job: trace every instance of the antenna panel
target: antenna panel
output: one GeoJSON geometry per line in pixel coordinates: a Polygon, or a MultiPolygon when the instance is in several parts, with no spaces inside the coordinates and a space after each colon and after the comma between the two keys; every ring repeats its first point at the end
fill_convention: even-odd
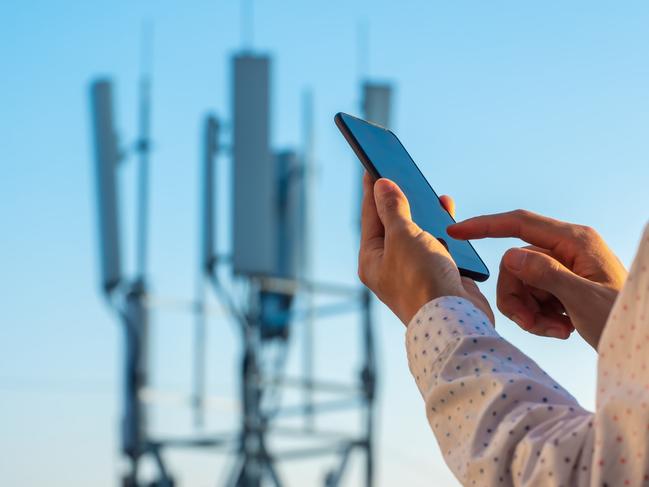
{"type": "Polygon", "coordinates": [[[270,59],[264,56],[240,55],[233,59],[233,156],[234,170],[233,241],[233,270],[238,275],[276,275],[278,265],[277,234],[278,222],[277,179],[274,161],[271,154],[269,141],[270,121],[270,105],[269,82],[270,59]]]}
{"type": "Polygon", "coordinates": [[[382,126],[389,129],[391,125],[391,107],[392,89],[389,84],[381,83],[365,82],[363,86],[363,114],[365,119],[382,126]]]}
{"type": "Polygon", "coordinates": [[[304,199],[309,196],[302,190],[305,183],[305,175],[300,159],[295,151],[288,150],[278,153],[275,158],[277,170],[279,175],[279,210],[280,218],[278,250],[278,275],[285,278],[297,278],[305,263],[305,216],[304,212],[306,205],[304,199]]]}
{"type": "Polygon", "coordinates": [[[210,272],[215,260],[216,225],[215,218],[215,186],[216,182],[215,178],[216,174],[215,163],[218,151],[219,131],[219,124],[217,119],[212,115],[208,115],[206,118],[203,131],[202,163],[201,186],[202,184],[201,249],[201,267],[206,273],[210,272]]]}
{"type": "Polygon", "coordinates": [[[90,88],[90,98],[94,145],[96,189],[97,198],[99,246],[101,266],[101,283],[104,290],[108,292],[117,286],[121,278],[119,234],[119,219],[117,189],[117,168],[119,160],[119,152],[116,133],[114,128],[112,98],[112,83],[104,78],[93,82],[90,88]]]}

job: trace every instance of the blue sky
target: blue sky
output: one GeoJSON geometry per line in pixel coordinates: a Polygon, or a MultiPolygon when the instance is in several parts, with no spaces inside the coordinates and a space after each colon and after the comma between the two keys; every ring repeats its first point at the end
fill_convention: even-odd
{"type": "MultiPolygon", "coordinates": [[[[255,3],[255,48],[273,55],[273,146],[296,147],[300,140],[300,98],[306,87],[314,91],[318,172],[316,188],[316,273],[319,278],[354,283],[357,246],[354,219],[357,163],[331,121],[335,111],[358,112],[356,31],[360,21],[369,25],[368,75],[396,84],[395,129],[436,190],[456,197],[459,218],[520,207],[596,227],[627,265],[648,215],[649,62],[647,58],[649,10],[647,2],[540,2],[342,1],[317,2],[260,0],[255,3]]],[[[99,297],[87,99],[88,81],[106,73],[117,83],[117,114],[123,143],[134,140],[140,25],[147,18],[155,24],[151,248],[151,280],[156,296],[191,298],[196,274],[199,124],[207,110],[229,117],[229,57],[240,45],[238,2],[48,2],[26,1],[0,3],[0,139],[2,176],[0,180],[0,294],[3,311],[0,320],[0,468],[8,485],[112,485],[118,468],[117,437],[121,333],[99,297]]],[[[457,485],[443,464],[425,420],[423,405],[406,368],[402,324],[382,309],[378,327],[381,376],[379,473],[382,485],[457,485]]],[[[587,407],[594,406],[595,354],[576,337],[561,342],[525,335],[499,315],[497,329],[543,366],[587,407]]],[[[167,391],[188,387],[191,316],[173,309],[155,311],[157,332],[152,359],[160,372],[153,381],[167,391]]],[[[316,359],[319,373],[332,377],[354,369],[357,334],[352,321],[327,322],[317,336],[322,348],[316,359]]],[[[235,397],[233,374],[237,348],[232,326],[217,315],[210,324],[210,391],[226,399],[235,397]]],[[[177,454],[170,459],[180,478],[193,485],[211,485],[223,462],[212,456],[177,454]]],[[[167,405],[154,413],[153,426],[160,431],[189,429],[189,416],[167,405]]],[[[489,241],[475,245],[494,273],[502,253],[516,241],[489,241]]],[[[321,477],[323,467],[308,464],[286,470],[286,477],[304,486],[321,477]]],[[[214,428],[234,424],[232,412],[225,406],[214,414],[214,428]]],[[[131,191],[132,167],[123,168],[124,193],[131,191]]],[[[496,279],[482,287],[493,304],[496,279]]],[[[354,417],[340,419],[353,426],[354,417]]]]}

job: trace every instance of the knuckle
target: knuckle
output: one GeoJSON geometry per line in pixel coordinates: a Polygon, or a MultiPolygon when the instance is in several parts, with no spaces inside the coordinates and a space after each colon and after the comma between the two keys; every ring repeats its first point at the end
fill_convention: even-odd
{"type": "Polygon", "coordinates": [[[525,274],[530,281],[537,282],[542,282],[546,279],[548,272],[549,268],[547,264],[544,259],[540,259],[535,256],[528,256],[525,263],[525,274]]]}
{"type": "Polygon", "coordinates": [[[407,225],[406,231],[410,237],[411,237],[416,241],[420,243],[424,243],[431,238],[430,234],[426,232],[419,227],[415,224],[411,223],[411,224],[407,225]]]}
{"type": "Polygon", "coordinates": [[[502,313],[506,315],[505,305],[505,301],[501,293],[497,293],[496,299],[496,303],[497,307],[502,313]]]}
{"type": "Polygon", "coordinates": [[[358,261],[357,274],[359,279],[363,284],[367,285],[367,276],[366,267],[367,265],[365,252],[361,249],[359,253],[358,261]]]}
{"type": "Polygon", "coordinates": [[[514,309],[512,301],[513,297],[505,293],[501,293],[497,293],[496,305],[499,311],[505,316],[511,319],[511,318],[514,313],[514,309]]]}
{"type": "Polygon", "coordinates": [[[507,315],[507,304],[511,299],[512,293],[512,289],[504,283],[499,279],[497,284],[496,295],[496,306],[503,314],[507,315]]]}
{"type": "Polygon", "coordinates": [[[536,283],[548,285],[554,280],[556,279],[561,270],[561,264],[552,258],[538,255],[531,258],[527,259],[527,268],[525,273],[529,280],[536,283]]]}
{"type": "Polygon", "coordinates": [[[367,275],[364,266],[360,262],[357,270],[357,274],[360,281],[365,285],[367,285],[367,275]]]}
{"type": "Polygon", "coordinates": [[[573,232],[576,239],[583,242],[588,242],[595,241],[600,238],[598,232],[592,227],[585,225],[575,225],[573,228],[573,232]]]}
{"type": "Polygon", "coordinates": [[[361,268],[359,266],[358,273],[358,277],[360,281],[363,285],[367,285],[366,279],[365,278],[365,274],[361,268]]]}
{"type": "Polygon", "coordinates": [[[390,237],[395,238],[393,237],[402,238],[408,234],[408,228],[405,223],[398,220],[395,220],[393,223],[385,227],[386,234],[389,234],[390,237]]]}
{"type": "Polygon", "coordinates": [[[512,210],[511,215],[521,219],[523,219],[527,218],[533,214],[529,210],[518,208],[520,209],[512,210]]]}
{"type": "Polygon", "coordinates": [[[392,237],[395,237],[399,239],[414,238],[418,238],[421,231],[413,222],[404,221],[399,223],[392,225],[389,231],[392,237]]]}

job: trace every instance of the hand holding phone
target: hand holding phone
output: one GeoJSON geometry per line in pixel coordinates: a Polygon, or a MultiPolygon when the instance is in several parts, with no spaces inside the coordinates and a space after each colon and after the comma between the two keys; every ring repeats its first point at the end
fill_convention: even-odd
{"type": "Polygon", "coordinates": [[[433,299],[444,296],[454,296],[466,298],[485,313],[493,323],[493,314],[486,300],[472,280],[461,277],[455,264],[445,247],[432,235],[424,231],[412,221],[410,207],[404,194],[394,182],[383,178],[376,181],[366,173],[363,184],[364,191],[362,209],[361,245],[359,255],[359,276],[364,284],[368,287],[407,325],[422,306],[433,299]]]}

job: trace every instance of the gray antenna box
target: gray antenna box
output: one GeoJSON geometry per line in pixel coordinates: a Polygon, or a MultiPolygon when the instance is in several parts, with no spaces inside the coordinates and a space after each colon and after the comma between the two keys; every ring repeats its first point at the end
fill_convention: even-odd
{"type": "Polygon", "coordinates": [[[112,85],[110,81],[103,79],[92,83],[90,88],[91,110],[94,143],[95,169],[99,231],[99,240],[102,286],[104,290],[108,292],[118,285],[121,279],[117,187],[117,167],[120,158],[116,133],[113,120],[112,95],[112,85]]]}
{"type": "Polygon", "coordinates": [[[278,234],[278,204],[276,167],[270,148],[270,91],[269,87],[270,73],[270,61],[268,57],[245,54],[234,57],[233,102],[233,157],[234,169],[233,240],[233,270],[238,275],[276,275],[278,271],[278,234]]]}

